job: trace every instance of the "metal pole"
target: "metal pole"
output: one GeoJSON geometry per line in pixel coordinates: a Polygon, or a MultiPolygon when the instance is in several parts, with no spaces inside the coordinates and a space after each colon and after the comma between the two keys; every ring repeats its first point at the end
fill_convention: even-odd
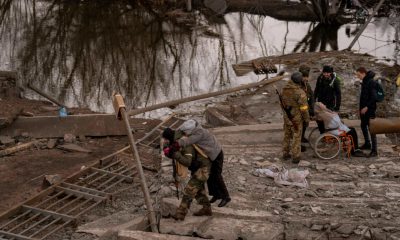
{"type": "Polygon", "coordinates": [[[355,43],[361,35],[366,28],[369,23],[372,19],[375,14],[379,9],[385,0],[381,0],[378,4],[377,6],[366,22],[358,32],[357,34],[347,49],[347,50],[351,50],[355,43]]]}
{"type": "Polygon", "coordinates": [[[121,117],[122,117],[125,123],[130,144],[133,155],[134,153],[134,158],[136,161],[136,165],[141,181],[141,185],[145,200],[145,203],[147,207],[149,214],[149,219],[152,232],[158,233],[158,229],[155,215],[151,201],[148,187],[146,181],[142,166],[137,148],[132,132],[131,127],[129,123],[129,116],[127,113],[125,108],[120,108],[121,117]]]}
{"type": "Polygon", "coordinates": [[[27,86],[34,91],[40,95],[46,98],[50,101],[61,107],[65,107],[64,104],[63,104],[54,98],[49,95],[45,93],[39,89],[35,87],[30,84],[27,85],[27,86]]]}

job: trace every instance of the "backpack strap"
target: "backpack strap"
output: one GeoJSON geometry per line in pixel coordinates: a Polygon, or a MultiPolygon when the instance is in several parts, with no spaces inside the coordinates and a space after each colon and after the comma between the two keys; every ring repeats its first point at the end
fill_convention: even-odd
{"type": "Polygon", "coordinates": [[[205,158],[209,158],[208,157],[204,152],[198,145],[194,144],[192,144],[196,151],[197,152],[202,156],[205,158]]]}
{"type": "Polygon", "coordinates": [[[336,73],[332,73],[333,77],[332,80],[329,85],[331,87],[333,87],[334,83],[334,82],[337,78],[336,77],[336,73]]]}

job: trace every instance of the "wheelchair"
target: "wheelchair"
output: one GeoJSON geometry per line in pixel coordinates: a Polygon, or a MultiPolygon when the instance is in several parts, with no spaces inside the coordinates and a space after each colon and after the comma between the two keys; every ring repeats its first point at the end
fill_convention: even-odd
{"type": "Polygon", "coordinates": [[[336,157],[340,154],[349,158],[351,157],[351,152],[354,148],[354,141],[352,136],[348,134],[344,131],[339,130],[340,134],[337,136],[328,132],[321,134],[320,135],[318,127],[311,130],[309,134],[309,141],[310,145],[314,152],[319,158],[327,160],[332,159],[336,157]]]}

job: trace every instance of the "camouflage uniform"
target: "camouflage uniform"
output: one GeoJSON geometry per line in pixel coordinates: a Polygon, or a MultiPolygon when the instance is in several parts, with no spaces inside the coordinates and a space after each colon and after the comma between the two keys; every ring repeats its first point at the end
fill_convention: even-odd
{"type": "Polygon", "coordinates": [[[282,92],[282,99],[284,104],[286,108],[291,108],[292,120],[289,120],[288,116],[284,113],[284,133],[283,152],[284,156],[290,156],[290,148],[292,151],[292,157],[295,163],[300,159],[301,136],[302,132],[303,122],[309,122],[309,115],[308,108],[307,97],[301,86],[297,84],[290,80],[283,89],[282,92]]]}
{"type": "Polygon", "coordinates": [[[173,216],[175,219],[182,220],[184,219],[187,213],[193,199],[195,198],[199,204],[204,207],[198,212],[193,214],[197,216],[206,215],[211,215],[211,206],[205,191],[205,184],[208,180],[211,166],[211,162],[208,158],[203,156],[199,153],[196,150],[192,145],[189,145],[180,151],[174,153],[173,158],[177,161],[191,170],[191,177],[188,183],[183,192],[183,197],[179,207],[178,208],[175,216],[173,216]]]}

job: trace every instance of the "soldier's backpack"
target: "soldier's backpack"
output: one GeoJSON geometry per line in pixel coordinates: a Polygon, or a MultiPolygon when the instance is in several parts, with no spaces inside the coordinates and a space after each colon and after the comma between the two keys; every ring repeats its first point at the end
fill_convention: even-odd
{"type": "Polygon", "coordinates": [[[384,99],[385,95],[384,90],[381,84],[381,79],[377,79],[379,80],[376,80],[376,102],[382,102],[384,99]]]}

